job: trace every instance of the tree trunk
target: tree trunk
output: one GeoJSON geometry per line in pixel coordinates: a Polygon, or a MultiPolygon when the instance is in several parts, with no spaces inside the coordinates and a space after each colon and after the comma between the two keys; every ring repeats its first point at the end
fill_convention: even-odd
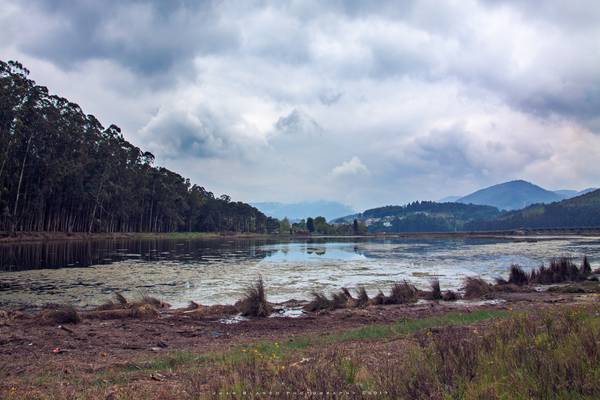
{"type": "Polygon", "coordinates": [[[11,232],[15,232],[17,214],[20,196],[20,192],[22,184],[25,167],[28,156],[30,145],[34,134],[31,134],[28,139],[26,149],[21,168],[20,173],[17,189],[16,197],[12,215],[13,221],[11,225],[11,232]]]}

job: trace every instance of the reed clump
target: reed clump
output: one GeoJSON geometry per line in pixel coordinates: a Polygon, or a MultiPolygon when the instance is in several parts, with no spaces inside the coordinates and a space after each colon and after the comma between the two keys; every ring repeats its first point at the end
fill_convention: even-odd
{"type": "Polygon", "coordinates": [[[479,277],[466,277],[464,280],[464,297],[467,299],[485,298],[489,298],[493,296],[494,288],[491,284],[479,277]]]}
{"type": "Polygon", "coordinates": [[[244,297],[239,301],[237,302],[235,306],[241,314],[242,316],[261,317],[266,317],[270,315],[273,309],[267,301],[265,288],[263,279],[260,277],[252,284],[251,284],[246,288],[244,297]]]}
{"type": "Polygon", "coordinates": [[[529,283],[529,276],[519,265],[513,264],[510,268],[508,283],[516,285],[521,286],[525,285],[529,283]]]}
{"type": "Polygon", "coordinates": [[[439,279],[435,278],[437,279],[433,279],[430,283],[431,291],[429,295],[429,299],[434,300],[441,300],[444,298],[443,297],[440,285],[439,279]]]}

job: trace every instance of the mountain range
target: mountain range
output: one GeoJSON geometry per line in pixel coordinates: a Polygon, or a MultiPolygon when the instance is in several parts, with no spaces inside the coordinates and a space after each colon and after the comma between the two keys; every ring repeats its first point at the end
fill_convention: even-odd
{"type": "Polygon", "coordinates": [[[322,216],[328,220],[342,216],[355,213],[355,210],[346,205],[333,201],[319,200],[317,201],[307,201],[291,203],[271,202],[262,202],[250,203],[255,207],[268,216],[280,219],[287,217],[292,223],[310,217],[322,216]]]}
{"type": "Polygon", "coordinates": [[[549,191],[531,183],[521,180],[517,180],[484,188],[464,197],[443,199],[452,201],[435,202],[429,201],[419,201],[400,206],[386,206],[371,209],[333,220],[332,223],[349,223],[356,219],[366,223],[370,232],[436,232],[500,230],[527,228],[564,228],[600,226],[600,190],[588,189],[581,191],[567,190],[549,191]]]}
{"type": "Polygon", "coordinates": [[[563,190],[551,191],[529,182],[522,180],[515,180],[484,188],[462,197],[456,196],[450,196],[440,200],[442,202],[455,202],[467,204],[488,205],[493,206],[501,210],[514,210],[523,208],[532,204],[543,203],[550,203],[570,198],[591,192],[596,188],[589,188],[581,191],[571,190],[563,190]]]}
{"type": "Polygon", "coordinates": [[[524,228],[567,228],[600,227],[600,190],[596,190],[579,196],[557,202],[546,204],[535,204],[522,209],[504,212],[492,219],[485,220],[475,220],[465,224],[465,230],[506,230],[524,228]]]}

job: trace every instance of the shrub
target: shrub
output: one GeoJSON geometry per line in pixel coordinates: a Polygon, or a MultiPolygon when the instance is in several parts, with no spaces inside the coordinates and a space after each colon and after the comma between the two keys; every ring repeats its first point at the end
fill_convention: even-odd
{"type": "Polygon", "coordinates": [[[403,304],[415,302],[417,301],[417,290],[415,286],[410,284],[406,281],[401,282],[403,283],[395,283],[392,287],[390,295],[385,298],[384,304],[403,304]]]}
{"type": "Polygon", "coordinates": [[[246,288],[244,297],[236,303],[236,307],[243,316],[264,317],[269,316],[272,310],[266,299],[264,284],[262,277],[259,277],[257,281],[246,288]]]}
{"type": "Polygon", "coordinates": [[[529,278],[527,274],[519,265],[513,264],[510,268],[508,283],[517,285],[522,286],[528,284],[529,278]]]}

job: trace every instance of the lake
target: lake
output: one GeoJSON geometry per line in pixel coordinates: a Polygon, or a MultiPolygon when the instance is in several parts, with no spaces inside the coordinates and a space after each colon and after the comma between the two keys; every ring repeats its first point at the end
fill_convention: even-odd
{"type": "Polygon", "coordinates": [[[387,290],[394,281],[405,279],[424,289],[433,277],[439,278],[443,290],[459,288],[464,277],[478,275],[490,280],[498,276],[506,276],[510,264],[517,263],[527,269],[538,266],[555,256],[581,257],[587,254],[595,269],[600,261],[600,237],[562,237],[511,238],[336,238],[297,240],[261,240],[233,239],[193,240],[108,240],[10,244],[0,245],[0,305],[16,306],[26,304],[67,303],[84,307],[101,303],[119,291],[129,298],[147,294],[159,297],[175,306],[181,306],[192,300],[204,304],[233,303],[242,295],[244,287],[261,275],[265,281],[269,300],[308,299],[312,291],[330,291],[343,287],[353,288],[363,284],[372,295],[379,289],[387,290]]]}

